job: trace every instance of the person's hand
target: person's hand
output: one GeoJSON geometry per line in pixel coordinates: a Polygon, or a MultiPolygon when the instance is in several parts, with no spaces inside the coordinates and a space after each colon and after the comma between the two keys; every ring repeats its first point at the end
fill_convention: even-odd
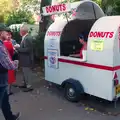
{"type": "Polygon", "coordinates": [[[20,46],[21,45],[17,44],[13,46],[16,48],[19,48],[20,46]]]}
{"type": "Polygon", "coordinates": [[[14,63],[16,67],[17,70],[18,68],[19,64],[18,66],[19,62],[18,60],[14,60],[14,63]]]}
{"type": "Polygon", "coordinates": [[[18,60],[14,60],[14,61],[18,66],[19,62],[18,60]]]}

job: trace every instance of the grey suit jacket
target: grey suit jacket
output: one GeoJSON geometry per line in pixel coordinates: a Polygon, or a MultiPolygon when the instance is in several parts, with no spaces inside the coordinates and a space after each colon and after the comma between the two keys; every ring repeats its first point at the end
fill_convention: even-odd
{"type": "Polygon", "coordinates": [[[23,67],[32,67],[33,63],[33,37],[29,35],[27,35],[26,37],[25,35],[24,41],[23,39],[20,45],[20,48],[18,49],[19,55],[20,66],[23,67]]]}

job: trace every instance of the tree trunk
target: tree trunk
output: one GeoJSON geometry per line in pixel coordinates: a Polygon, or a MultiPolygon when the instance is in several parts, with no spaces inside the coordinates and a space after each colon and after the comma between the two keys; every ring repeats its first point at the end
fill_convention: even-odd
{"type": "MultiPolygon", "coordinates": [[[[45,33],[46,32],[48,27],[49,27],[50,17],[51,16],[42,16],[42,21],[40,21],[40,26],[39,33],[42,33],[40,32],[45,33]]],[[[51,5],[52,1],[53,0],[41,0],[40,13],[44,12],[42,11],[42,7],[46,6],[51,5]]]]}

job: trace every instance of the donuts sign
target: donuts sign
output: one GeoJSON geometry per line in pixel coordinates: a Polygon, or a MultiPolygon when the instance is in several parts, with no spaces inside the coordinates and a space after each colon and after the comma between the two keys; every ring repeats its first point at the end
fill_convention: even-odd
{"type": "Polygon", "coordinates": [[[57,12],[57,14],[65,12],[69,12],[71,10],[70,5],[71,4],[57,4],[59,5],[47,6],[42,8],[43,12],[43,14],[44,16],[56,14],[57,12]]]}

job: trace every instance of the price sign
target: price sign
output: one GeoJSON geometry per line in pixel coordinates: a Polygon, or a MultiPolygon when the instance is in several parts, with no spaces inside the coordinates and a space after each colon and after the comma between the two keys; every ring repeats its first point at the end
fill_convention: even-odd
{"type": "Polygon", "coordinates": [[[92,40],[91,43],[91,50],[96,51],[103,51],[104,47],[104,41],[102,40],[92,40]]]}

